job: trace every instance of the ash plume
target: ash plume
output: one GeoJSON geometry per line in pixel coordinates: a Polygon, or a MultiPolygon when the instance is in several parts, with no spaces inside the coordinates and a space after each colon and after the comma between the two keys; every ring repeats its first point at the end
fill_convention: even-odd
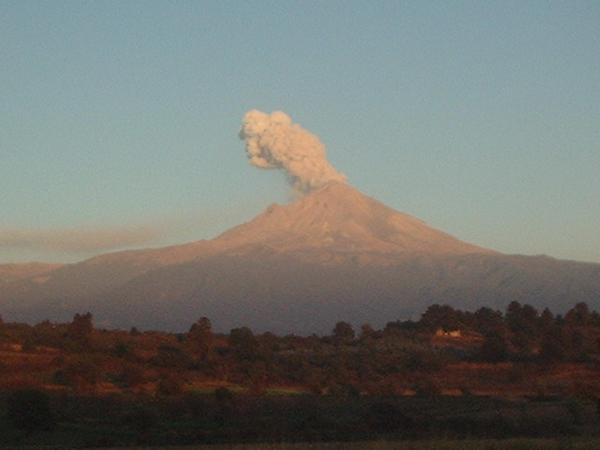
{"type": "Polygon", "coordinates": [[[250,162],[253,166],[264,169],[283,169],[287,179],[296,193],[304,194],[318,188],[331,181],[346,182],[346,176],[338,171],[327,161],[325,147],[319,138],[292,121],[288,115],[280,111],[276,111],[269,114],[254,109],[245,114],[239,135],[245,142],[245,149],[250,162]]]}

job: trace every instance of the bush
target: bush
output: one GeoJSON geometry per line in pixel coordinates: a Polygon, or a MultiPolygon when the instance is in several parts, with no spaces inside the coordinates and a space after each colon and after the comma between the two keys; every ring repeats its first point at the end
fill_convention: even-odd
{"type": "Polygon", "coordinates": [[[157,394],[161,396],[168,396],[177,395],[181,393],[183,389],[183,380],[177,376],[173,374],[167,374],[160,378],[157,388],[157,394]]]}
{"type": "Polygon", "coordinates": [[[7,400],[7,417],[14,427],[29,433],[40,430],[48,430],[54,428],[54,421],[52,411],[51,411],[49,398],[47,394],[41,391],[33,389],[28,389],[16,391],[11,393],[7,400]]]}
{"type": "MultiPolygon", "coordinates": [[[[62,372],[60,380],[78,391],[90,389],[94,388],[100,377],[101,372],[93,358],[88,355],[77,355],[71,359],[62,372]]],[[[58,374],[55,374],[55,380],[59,382],[58,374]]]]}
{"type": "Polygon", "coordinates": [[[145,376],[144,369],[138,365],[132,364],[125,364],[119,374],[118,379],[119,381],[129,388],[133,388],[145,382],[145,376]]]}
{"type": "Polygon", "coordinates": [[[228,388],[224,387],[219,387],[214,392],[216,400],[220,403],[230,402],[233,398],[233,394],[228,388]]]}

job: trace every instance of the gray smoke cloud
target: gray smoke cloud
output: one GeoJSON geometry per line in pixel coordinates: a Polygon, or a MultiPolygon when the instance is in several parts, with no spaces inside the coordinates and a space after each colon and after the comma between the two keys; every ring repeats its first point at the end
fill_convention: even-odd
{"type": "Polygon", "coordinates": [[[254,109],[245,114],[239,135],[245,142],[246,152],[250,162],[253,166],[264,169],[284,169],[288,181],[294,190],[298,193],[304,194],[318,188],[331,181],[346,182],[346,176],[338,171],[328,162],[324,145],[319,138],[292,121],[288,115],[280,111],[276,111],[269,114],[254,109]]]}
{"type": "Polygon", "coordinates": [[[0,229],[0,249],[20,249],[75,253],[85,253],[109,250],[132,246],[136,246],[150,243],[161,236],[162,230],[151,227],[122,227],[87,229],[0,229]]]}
{"type": "Polygon", "coordinates": [[[168,245],[180,243],[182,239],[193,240],[198,239],[198,233],[214,232],[223,225],[223,220],[230,222],[239,220],[239,206],[228,208],[220,207],[214,210],[190,211],[176,216],[172,214],[147,218],[145,222],[123,226],[105,225],[84,225],[66,228],[52,228],[0,227],[0,264],[18,261],[47,260],[74,261],[84,257],[90,257],[103,252],[157,245],[168,245]]]}

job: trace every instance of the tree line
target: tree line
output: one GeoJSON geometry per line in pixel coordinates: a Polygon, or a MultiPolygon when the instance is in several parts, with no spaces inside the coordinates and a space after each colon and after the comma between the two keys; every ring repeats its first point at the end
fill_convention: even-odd
{"type": "Polygon", "coordinates": [[[485,436],[491,428],[505,436],[527,434],[552,418],[538,416],[540,406],[531,407],[531,418],[525,405],[503,400],[509,418],[489,415],[498,409],[498,399],[518,395],[539,399],[560,397],[565,414],[552,430],[580,433],[600,393],[600,314],[579,302],[562,316],[513,301],[504,311],[484,307],[472,312],[437,304],[429,306],[418,320],[396,320],[378,329],[366,323],[358,327],[340,320],[327,335],[298,336],[257,333],[246,327],[237,327],[226,333],[215,332],[209,318],[199,317],[185,333],[131,330],[109,330],[96,327],[91,313],[76,314],[69,323],[41,322],[35,325],[0,321],[0,434],[7,443],[26,435],[67,436],[51,432],[59,427],[62,433],[89,427],[89,443],[102,444],[102,426],[110,427],[114,441],[103,443],[189,443],[264,439],[302,438],[334,439],[392,433],[401,436],[420,436],[438,432],[485,436]],[[450,412],[456,403],[472,416],[457,418],[450,412]],[[433,414],[422,409],[441,406],[442,397],[449,407],[433,414]]]}
{"type": "MultiPolygon", "coordinates": [[[[595,364],[600,358],[600,314],[579,302],[564,315],[555,315],[547,309],[540,311],[529,305],[511,302],[504,312],[485,307],[472,311],[463,311],[447,305],[430,305],[417,321],[407,320],[391,321],[379,330],[366,323],[357,329],[348,322],[339,321],[326,336],[278,336],[269,332],[257,334],[247,327],[234,328],[227,334],[215,333],[209,319],[204,316],[192,324],[187,333],[141,332],[135,328],[128,331],[96,329],[90,313],[76,314],[70,323],[56,324],[46,321],[33,325],[0,322],[0,345],[21,345],[21,352],[55,356],[22,379],[33,382],[38,369],[37,384],[65,386],[77,390],[93,389],[98,383],[109,382],[123,391],[153,384],[157,392],[174,393],[181,391],[187,383],[201,378],[227,381],[259,393],[272,385],[297,385],[315,393],[332,393],[344,391],[375,393],[389,388],[388,376],[434,373],[455,362],[522,363],[539,366],[567,362],[595,364]],[[453,333],[455,338],[442,338],[453,333]]],[[[4,384],[17,378],[18,368],[4,362],[0,370],[6,374],[4,384]]]]}

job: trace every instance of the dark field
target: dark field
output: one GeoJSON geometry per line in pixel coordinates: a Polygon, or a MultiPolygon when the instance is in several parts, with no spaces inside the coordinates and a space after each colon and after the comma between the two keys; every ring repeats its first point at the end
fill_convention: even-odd
{"type": "MultiPolygon", "coordinates": [[[[413,441],[396,442],[390,441],[369,441],[352,443],[348,442],[337,443],[297,444],[267,444],[251,445],[172,447],[156,447],[151,450],[293,450],[313,449],[318,450],[597,450],[600,446],[600,439],[527,439],[485,440],[467,439],[454,441],[448,440],[413,441]]],[[[128,450],[142,450],[138,447],[128,450]]]]}
{"type": "Polygon", "coordinates": [[[382,331],[364,325],[358,334],[349,323],[339,322],[329,336],[279,336],[269,333],[256,335],[246,327],[231,330],[229,334],[213,333],[209,319],[201,318],[184,334],[94,329],[91,314],[77,315],[70,324],[43,322],[35,326],[0,322],[0,447],[93,448],[210,445],[280,445],[276,448],[328,448],[599,448],[585,439],[600,438],[600,315],[580,303],[563,317],[514,303],[503,313],[484,308],[472,313],[437,305],[430,307],[419,321],[390,322],[382,331]]]}
{"type": "Polygon", "coordinates": [[[0,446],[7,448],[18,446],[87,447],[103,447],[245,443],[277,443],[286,442],[285,446],[268,446],[264,444],[248,448],[294,448],[288,443],[305,442],[296,448],[432,448],[431,440],[447,444],[447,448],[506,448],[487,440],[485,445],[473,442],[473,447],[454,447],[456,440],[471,439],[496,439],[506,443],[509,438],[535,438],[543,440],[514,440],[515,448],[590,448],[583,438],[600,435],[600,422],[595,401],[580,399],[510,400],[476,397],[441,397],[431,398],[397,397],[339,398],[313,395],[264,397],[242,395],[224,399],[202,394],[187,394],[166,399],[145,399],[117,396],[100,398],[50,395],[51,418],[47,418],[47,426],[26,434],[6,419],[7,397],[2,398],[3,419],[0,423],[0,446]],[[533,441],[538,447],[520,446],[533,441]],[[412,442],[408,444],[392,443],[399,440],[412,442]],[[343,443],[324,445],[322,441],[343,443]]]}

